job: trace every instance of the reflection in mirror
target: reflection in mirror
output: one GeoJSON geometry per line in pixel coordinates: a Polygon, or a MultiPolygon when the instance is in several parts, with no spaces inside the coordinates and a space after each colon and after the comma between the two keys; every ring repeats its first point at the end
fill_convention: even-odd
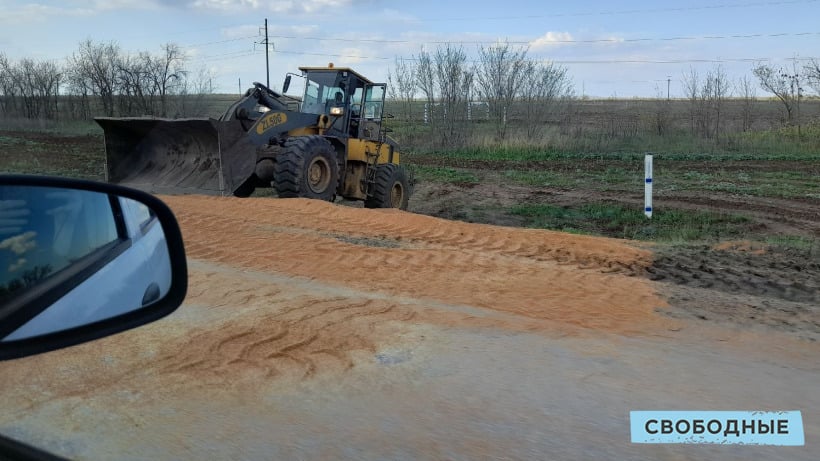
{"type": "Polygon", "coordinates": [[[111,318],[157,302],[168,293],[172,280],[169,253],[162,228],[152,210],[143,204],[134,200],[102,193],[71,189],[33,186],[0,186],[0,342],[13,341],[57,332],[111,318]]]}

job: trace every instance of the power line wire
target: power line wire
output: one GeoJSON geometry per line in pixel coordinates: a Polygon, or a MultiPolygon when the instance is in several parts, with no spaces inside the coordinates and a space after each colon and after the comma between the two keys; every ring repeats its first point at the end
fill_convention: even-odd
{"type": "Polygon", "coordinates": [[[257,34],[252,36],[248,36],[235,38],[216,41],[207,42],[195,44],[185,45],[181,46],[181,48],[194,48],[226,43],[256,38],[259,36],[257,34]]]}
{"type": "MultiPolygon", "coordinates": [[[[765,34],[761,33],[749,34],[694,36],[662,37],[658,38],[644,38],[622,39],[617,38],[595,39],[551,39],[548,43],[575,44],[606,43],[665,41],[700,40],[763,38],[794,36],[820,35],[820,32],[809,32],[791,33],[786,32],[765,34]]],[[[306,40],[340,42],[379,43],[402,44],[474,44],[478,45],[498,43],[498,40],[472,41],[448,40],[431,40],[427,41],[415,40],[364,39],[331,38],[319,37],[306,37],[279,35],[271,35],[272,38],[306,40]]],[[[503,41],[505,43],[523,45],[530,44],[540,39],[540,37],[529,40],[503,41]]]]}
{"type": "MultiPolygon", "coordinates": [[[[477,17],[463,17],[443,18],[439,17],[419,18],[420,21],[428,22],[482,20],[511,20],[585,16],[608,15],[624,15],[633,14],[674,12],[752,7],[793,5],[818,3],[820,0],[785,0],[781,1],[771,1],[699,6],[644,9],[618,10],[590,12],[560,13],[544,13],[537,15],[509,16],[477,17]]],[[[166,35],[179,35],[247,26],[246,22],[241,24],[235,23],[218,26],[166,33],[166,35]]],[[[126,38],[152,37],[155,35],[134,35],[126,38]]]]}
{"type": "MultiPolygon", "coordinates": [[[[699,58],[654,60],[650,59],[620,59],[598,60],[557,60],[546,58],[531,57],[525,61],[536,62],[543,62],[547,61],[558,64],[583,64],[600,65],[623,64],[684,64],[707,63],[758,62],[768,62],[778,60],[784,60],[788,61],[795,60],[799,61],[816,60],[818,57],[799,57],[777,58],[763,57],[741,58],[699,58]]],[[[355,59],[391,60],[395,58],[376,56],[366,56],[284,50],[280,49],[272,52],[281,54],[330,57],[337,57],[355,59]]],[[[197,61],[206,61],[230,59],[260,54],[263,50],[250,51],[244,50],[236,51],[222,54],[199,57],[197,61]]],[[[401,60],[413,62],[418,61],[416,57],[397,57],[401,60]]],[[[471,63],[478,63],[478,60],[467,60],[471,63]]]]}
{"type": "Polygon", "coordinates": [[[679,12],[736,8],[742,8],[766,6],[776,6],[791,5],[809,3],[816,3],[820,0],[786,0],[782,1],[750,2],[746,3],[722,4],[701,6],[675,7],[647,9],[616,10],[592,12],[564,13],[541,14],[537,15],[507,16],[481,17],[425,18],[425,22],[467,21],[482,20],[511,20],[534,19],[541,19],[561,17],[572,17],[606,15],[621,15],[634,14],[679,12]]]}

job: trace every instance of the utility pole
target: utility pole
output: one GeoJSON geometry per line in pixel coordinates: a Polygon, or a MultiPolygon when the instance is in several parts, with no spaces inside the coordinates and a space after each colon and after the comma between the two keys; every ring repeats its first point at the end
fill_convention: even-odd
{"type": "Polygon", "coordinates": [[[671,76],[668,76],[667,83],[668,83],[667,88],[667,99],[669,102],[670,98],[670,92],[671,80],[671,76]]]}
{"type": "MultiPolygon", "coordinates": [[[[258,43],[260,44],[264,44],[265,48],[266,68],[266,85],[270,88],[269,65],[269,49],[268,22],[267,17],[264,21],[264,40],[258,43]]],[[[254,48],[255,51],[255,45],[254,48]]]]}
{"type": "Polygon", "coordinates": [[[268,23],[266,17],[265,22],[265,43],[266,65],[266,86],[270,89],[269,68],[269,58],[268,35],[268,23]]]}

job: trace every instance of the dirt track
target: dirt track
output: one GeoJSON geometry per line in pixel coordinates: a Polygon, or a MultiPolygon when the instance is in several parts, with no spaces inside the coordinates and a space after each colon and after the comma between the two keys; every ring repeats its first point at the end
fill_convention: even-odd
{"type": "Polygon", "coordinates": [[[820,367],[814,329],[818,321],[816,267],[806,267],[807,276],[793,296],[776,287],[735,297],[730,283],[702,287],[685,267],[698,267],[698,261],[663,265],[667,257],[619,240],[455,222],[391,210],[363,210],[307,200],[244,199],[182,196],[166,198],[182,225],[191,272],[189,294],[183,307],[164,320],[120,335],[62,351],[0,364],[0,432],[79,458],[406,459],[472,459],[487,457],[575,459],[610,455],[620,459],[776,458],[817,459],[820,367]],[[803,410],[808,446],[781,451],[771,448],[644,447],[628,444],[629,409],[695,409],[803,410]],[[793,316],[782,310],[760,311],[758,322],[734,321],[732,306],[790,302],[802,310],[794,327],[803,334],[785,334],[776,319],[793,316]],[[697,316],[722,310],[724,324],[705,323],[697,316]],[[660,273],[677,280],[651,281],[660,273]]]}

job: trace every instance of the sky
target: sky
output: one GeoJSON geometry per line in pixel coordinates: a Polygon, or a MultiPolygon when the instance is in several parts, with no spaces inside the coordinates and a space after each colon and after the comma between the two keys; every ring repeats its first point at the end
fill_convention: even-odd
{"type": "Polygon", "coordinates": [[[634,0],[553,2],[524,0],[491,1],[365,0],[73,0],[29,2],[0,0],[0,52],[13,59],[28,58],[64,61],[85,39],[117,43],[125,52],[159,52],[163,44],[176,43],[186,52],[188,71],[208,73],[214,93],[238,93],[255,81],[266,81],[264,23],[268,19],[270,74],[271,87],[278,90],[286,72],[298,72],[298,66],[323,66],[332,61],[336,66],[351,67],[374,81],[385,81],[396,59],[414,59],[421,47],[432,51],[444,41],[463,46],[471,60],[476,58],[478,47],[504,41],[528,48],[528,59],[557,62],[568,69],[578,96],[630,98],[664,96],[683,97],[682,75],[694,68],[702,75],[719,64],[732,81],[747,75],[758,61],[777,66],[792,66],[793,60],[820,57],[820,0],[695,0],[683,2],[634,0]]]}

